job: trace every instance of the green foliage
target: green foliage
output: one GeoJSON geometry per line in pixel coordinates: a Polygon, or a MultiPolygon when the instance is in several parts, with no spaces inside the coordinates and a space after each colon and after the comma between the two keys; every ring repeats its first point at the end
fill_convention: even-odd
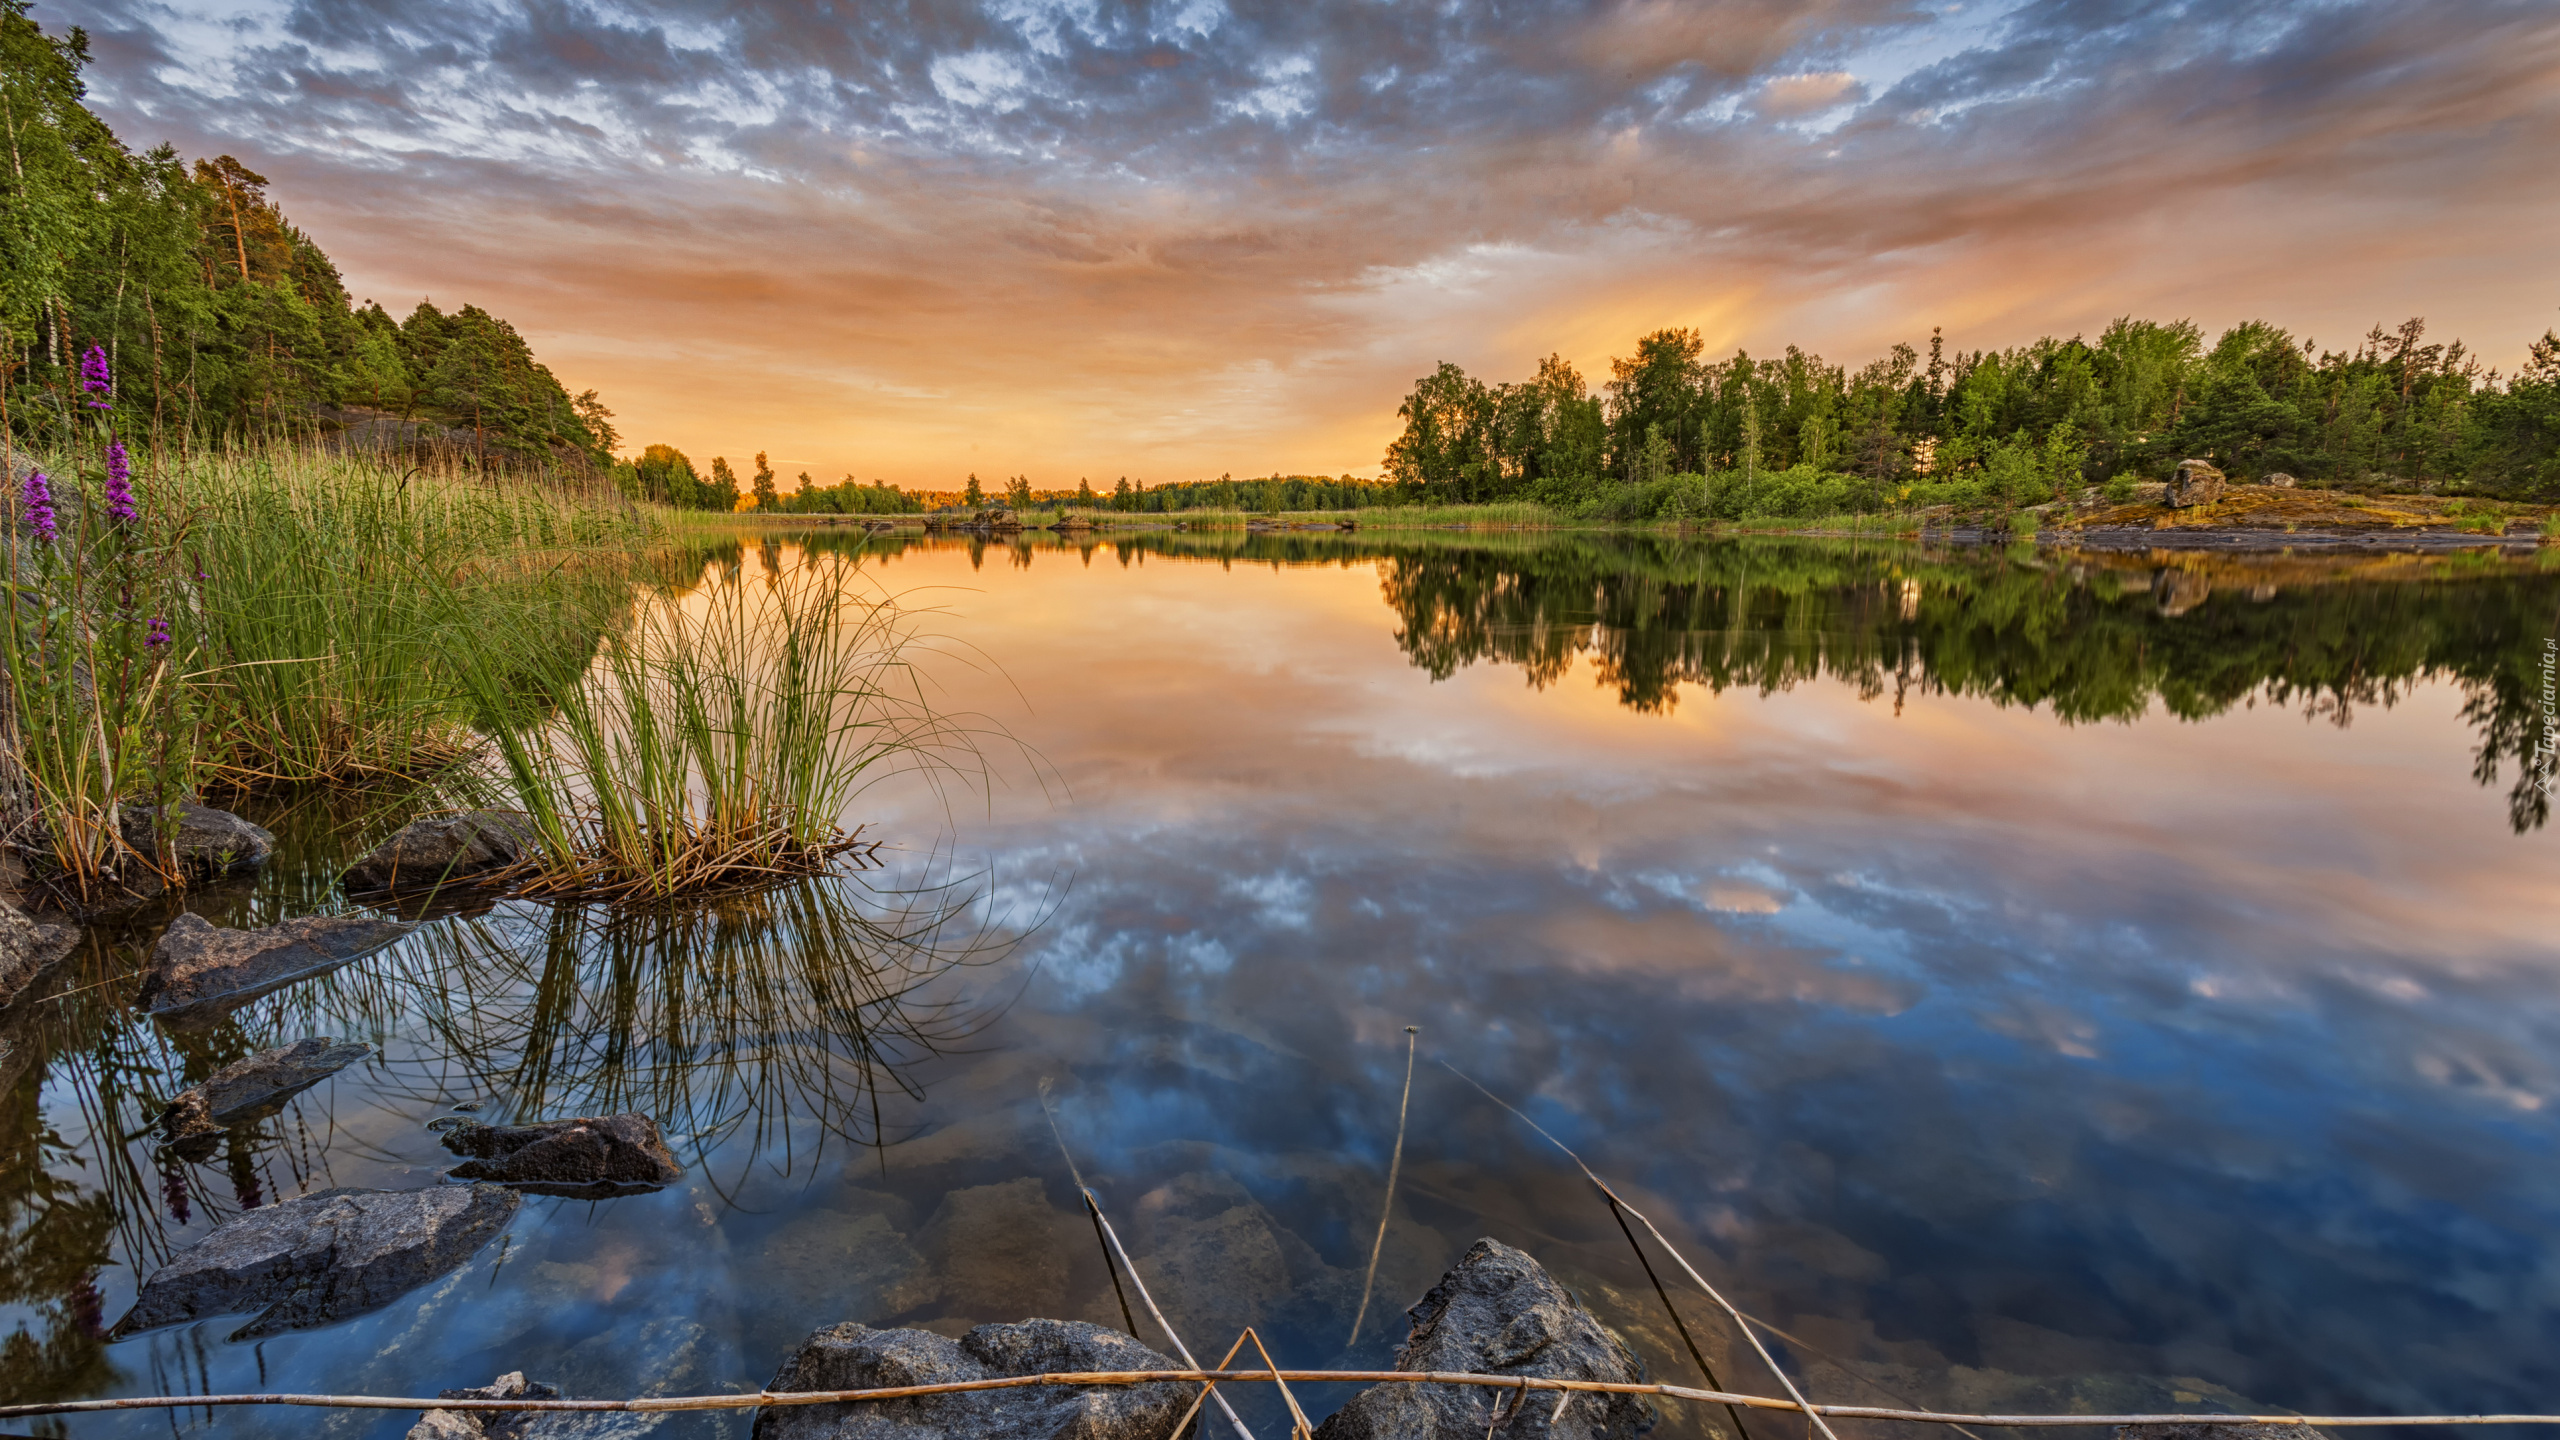
{"type": "Polygon", "coordinates": [[[424,304],[403,324],[374,305],[353,306],[334,263],[266,195],[267,180],[230,155],[185,164],[170,147],[133,153],[83,103],[87,39],[78,29],[48,37],[30,17],[26,0],[0,0],[0,112],[13,150],[0,178],[0,388],[17,444],[55,450],[77,442],[77,357],[93,345],[105,349],[119,376],[113,412],[129,442],[178,442],[182,437],[308,435],[337,425],[331,407],[361,405],[439,423],[446,438],[467,434],[475,456],[500,463],[583,467],[606,460],[617,438],[592,392],[573,400],[510,325],[471,306],[449,317],[424,304]]]}
{"type": "Polygon", "coordinates": [[[1569,366],[1551,356],[1527,383],[1489,385],[1446,363],[1418,382],[1397,410],[1404,427],[1385,453],[1386,476],[1412,501],[1532,500],[1580,516],[1636,514],[1651,503],[1631,496],[1671,474],[1741,474],[1741,501],[1711,480],[1707,507],[1722,516],[1805,514],[1807,481],[1763,488],[1767,471],[1851,477],[1841,503],[1858,512],[1945,502],[2004,511],[2078,494],[2094,475],[2163,478],[2181,458],[2207,458],[2244,483],[2277,470],[2338,488],[2441,487],[2523,498],[2560,496],[2560,333],[2547,333],[2512,380],[2486,370],[2459,345],[2425,345],[2423,320],[2369,333],[2354,350],[2321,352],[2264,321],[2236,325],[2207,347],[2195,325],[2126,319],[2113,322],[2097,341],[2045,339],[2015,350],[1949,354],[1934,336],[1926,362],[1908,345],[1853,371],[1791,347],[1779,358],[1705,361],[1695,332],[1666,329],[1638,338],[1632,358],[1615,359],[1604,397],[1588,397],[1569,366]]]}

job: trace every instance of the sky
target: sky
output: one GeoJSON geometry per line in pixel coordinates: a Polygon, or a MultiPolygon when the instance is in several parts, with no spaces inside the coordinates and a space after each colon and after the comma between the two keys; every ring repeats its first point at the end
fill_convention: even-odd
{"type": "Polygon", "coordinates": [[[1022,473],[1041,486],[1288,472],[1375,474],[1404,392],[1443,359],[1490,380],[1523,379],[1555,351],[1597,383],[1643,332],[1692,325],[1716,355],[1799,346],[1854,365],[1938,327],[1960,349],[2096,331],[2123,313],[2221,327],[2256,317],[2335,348],[2412,315],[2510,369],[2560,311],[2560,3],[2549,0],[1966,0],[1582,0],[1417,4],[1386,0],[821,0],[814,4],[443,0],[41,0],[34,18],[92,35],[92,102],[130,143],[238,155],[340,265],[359,300],[480,304],[517,324],[571,391],[600,390],[625,438],[738,459],[765,450],[780,471],[935,487],[1022,473]]]}

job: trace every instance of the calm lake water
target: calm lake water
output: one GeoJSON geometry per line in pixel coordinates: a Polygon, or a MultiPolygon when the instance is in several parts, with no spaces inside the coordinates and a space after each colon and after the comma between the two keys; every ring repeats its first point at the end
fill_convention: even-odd
{"type": "MultiPolygon", "coordinates": [[[[1440,1062],[1523,1107],[1641,1205],[1739,1305],[1792,1337],[1775,1348],[1816,1399],[1997,1409],[2500,1410],[2560,1404],[2560,921],[2553,835],[2517,766],[2539,737],[2543,653],[2560,619],[2560,571],[2526,558],[2201,561],[1550,537],[1158,536],[1096,547],[890,544],[863,561],[933,617],[944,703],[1003,727],[985,790],[884,783],[860,815],[895,846],[883,871],[689,912],[635,915],[514,903],[437,920],[388,952],[180,1037],[136,1018],[127,1001],[158,919],[100,933],[45,997],[0,1024],[0,1393],[18,1398],[264,1389],[420,1394],[518,1369],[587,1397],[755,1388],[809,1330],[843,1319],[945,1330],[1038,1314],[1121,1322],[1041,1098],[1186,1339],[1210,1359],[1253,1323],[1285,1365],[1384,1365],[1418,1294],[1480,1234],[1528,1249],[1625,1336],[1661,1380],[1700,1380],[1607,1210],[1564,1158],[1440,1062]],[[240,1208],[328,1185],[417,1188],[452,1162],[424,1125],[468,1103],[485,1119],[648,1110],[689,1166],[682,1184],[604,1203],[529,1197],[507,1235],[450,1278],[329,1328],[235,1344],[236,1317],[101,1343],[150,1267],[240,1208]],[[315,1033],[380,1049],[199,1165],[159,1154],[148,1126],[167,1094],[239,1055],[315,1033]],[[1349,1342],[1396,1128],[1408,1025],[1420,1027],[1404,1165],[1368,1320],[1349,1342]]],[[[229,925],[334,909],[334,870],[402,819],[325,796],[253,812],[288,841],[264,877],[189,903],[229,925]]],[[[198,1411],[25,1422],[29,1434],[403,1434],[408,1415],[198,1411]]],[[[1775,1384],[1685,1284],[1672,1295],[1719,1375],[1741,1389],[1775,1384]]],[[[581,1420],[558,1434],[745,1435],[739,1414],[581,1420]]],[[[851,542],[813,535],[706,557],[751,579],[851,542]]],[[[1286,1433],[1276,1398],[1238,1397],[1264,1437],[1286,1433]]],[[[1709,1416],[1670,1410],[1656,1435],[1707,1435],[1709,1416]]]]}

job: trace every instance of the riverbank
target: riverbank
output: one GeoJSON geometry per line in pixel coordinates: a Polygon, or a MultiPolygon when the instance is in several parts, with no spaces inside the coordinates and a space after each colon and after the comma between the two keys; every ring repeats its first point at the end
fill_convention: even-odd
{"type": "Polygon", "coordinates": [[[2266,486],[2234,486],[2216,504],[2171,507],[2152,484],[2129,500],[2109,500],[2093,490],[2077,501],[2053,502],[2012,512],[1965,512],[1949,505],[1908,511],[1799,517],[1698,518],[1641,522],[1583,518],[1527,502],[1259,514],[1205,510],[1152,514],[1081,510],[1011,512],[1000,508],[906,516],[684,513],[669,517],[674,528],[693,533],[851,527],[878,533],[952,533],[994,536],[1020,533],[1359,532],[1437,531],[1481,533],[1524,531],[1701,535],[1782,535],[2000,543],[2022,540],[2110,549],[2278,549],[2322,546],[2353,549],[2441,549],[2493,545],[2529,546],[2560,540],[2560,507],[2457,497],[2391,493],[2372,495],[2266,486]]]}

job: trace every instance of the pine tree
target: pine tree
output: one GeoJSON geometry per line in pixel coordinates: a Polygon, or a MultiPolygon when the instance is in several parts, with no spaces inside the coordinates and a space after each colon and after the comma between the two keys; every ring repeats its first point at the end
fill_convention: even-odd
{"type": "Polygon", "coordinates": [[[758,452],[755,457],[756,468],[752,484],[752,489],[758,513],[772,514],[778,507],[778,493],[775,473],[770,465],[765,452],[758,452]]]}

